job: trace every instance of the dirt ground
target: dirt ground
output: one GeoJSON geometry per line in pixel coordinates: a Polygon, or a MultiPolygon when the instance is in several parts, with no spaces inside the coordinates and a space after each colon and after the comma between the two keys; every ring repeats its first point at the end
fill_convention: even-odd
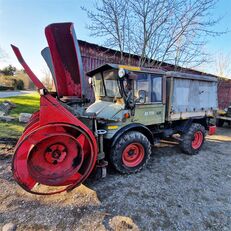
{"type": "Polygon", "coordinates": [[[195,156],[189,156],[181,153],[177,147],[169,147],[153,148],[153,155],[147,167],[141,173],[125,176],[112,172],[104,179],[97,181],[89,180],[83,185],[71,192],[52,196],[34,196],[23,191],[12,178],[11,167],[12,150],[10,145],[0,144],[0,228],[5,224],[11,222],[17,225],[17,230],[172,230],[231,230],[231,128],[220,128],[215,136],[208,137],[200,154],[195,156]]]}

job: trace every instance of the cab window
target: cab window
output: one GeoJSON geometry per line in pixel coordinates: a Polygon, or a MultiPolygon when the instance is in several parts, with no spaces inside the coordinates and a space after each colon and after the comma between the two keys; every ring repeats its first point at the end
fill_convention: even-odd
{"type": "Polygon", "coordinates": [[[103,75],[106,91],[106,95],[109,97],[114,97],[121,98],[121,96],[119,90],[117,79],[117,75],[118,71],[116,70],[108,70],[110,71],[105,71],[104,70],[103,75]]]}
{"type": "Polygon", "coordinates": [[[149,93],[148,95],[149,90],[148,77],[145,73],[135,73],[137,74],[137,78],[134,82],[134,94],[135,98],[138,98],[139,96],[139,91],[142,90],[146,91],[146,103],[150,102],[149,97],[149,93]]]}
{"type": "Polygon", "coordinates": [[[101,73],[97,73],[93,78],[93,85],[96,98],[97,97],[101,97],[105,96],[105,91],[103,82],[101,73]]]}
{"type": "Polygon", "coordinates": [[[135,73],[137,74],[137,78],[134,82],[134,94],[135,98],[138,98],[139,96],[139,91],[142,90],[146,92],[146,99],[145,103],[157,103],[162,102],[162,77],[158,75],[149,74],[143,73],[135,73]]]}
{"type": "Polygon", "coordinates": [[[151,75],[151,102],[161,102],[162,100],[162,77],[153,75],[151,75]]]}

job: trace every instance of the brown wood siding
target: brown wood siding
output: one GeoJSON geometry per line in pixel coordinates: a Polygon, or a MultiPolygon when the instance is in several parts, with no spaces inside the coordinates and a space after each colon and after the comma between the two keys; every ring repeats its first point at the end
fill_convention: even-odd
{"type": "Polygon", "coordinates": [[[219,108],[222,109],[227,108],[231,103],[231,80],[220,80],[218,84],[218,98],[219,108]]]}

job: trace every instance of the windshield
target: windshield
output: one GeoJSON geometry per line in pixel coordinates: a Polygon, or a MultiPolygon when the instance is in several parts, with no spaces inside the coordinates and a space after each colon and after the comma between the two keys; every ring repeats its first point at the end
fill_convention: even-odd
{"type": "Polygon", "coordinates": [[[95,92],[95,96],[101,96],[101,97],[105,96],[112,97],[121,98],[121,93],[120,95],[117,79],[117,70],[108,70],[110,71],[105,71],[103,72],[103,76],[104,82],[103,82],[101,73],[96,74],[93,79],[93,81],[95,92]]]}
{"type": "Polygon", "coordinates": [[[103,82],[101,73],[96,74],[93,78],[93,84],[95,95],[96,97],[105,96],[105,91],[103,82]]]}

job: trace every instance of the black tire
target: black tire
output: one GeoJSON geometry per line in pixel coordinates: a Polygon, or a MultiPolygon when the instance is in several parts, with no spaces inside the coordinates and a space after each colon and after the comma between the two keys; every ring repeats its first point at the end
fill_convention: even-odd
{"type": "Polygon", "coordinates": [[[205,129],[202,125],[197,123],[193,123],[190,127],[188,131],[181,136],[181,138],[180,147],[183,152],[187,154],[192,155],[198,154],[202,147],[205,139],[205,129]],[[200,142],[198,142],[197,146],[194,144],[193,143],[195,140],[195,134],[199,134],[200,138],[200,142]]]}
{"type": "Polygon", "coordinates": [[[109,156],[110,161],[114,168],[119,172],[125,174],[129,174],[139,172],[147,163],[150,158],[151,152],[151,146],[150,142],[147,138],[146,136],[139,132],[133,131],[131,131],[124,134],[118,138],[118,139],[111,149],[111,152],[109,156]],[[141,161],[136,165],[131,167],[129,162],[125,162],[125,154],[130,158],[136,155],[136,151],[132,150],[133,145],[136,145],[138,151],[140,147],[141,151],[137,153],[143,153],[136,156],[141,155],[142,155],[142,159],[138,160],[141,161]],[[129,153],[130,152],[129,148],[131,147],[132,154],[129,153]],[[127,148],[129,151],[126,152],[127,148]]]}
{"type": "Polygon", "coordinates": [[[223,126],[225,121],[221,119],[216,119],[216,126],[218,127],[222,127],[223,126]]]}

